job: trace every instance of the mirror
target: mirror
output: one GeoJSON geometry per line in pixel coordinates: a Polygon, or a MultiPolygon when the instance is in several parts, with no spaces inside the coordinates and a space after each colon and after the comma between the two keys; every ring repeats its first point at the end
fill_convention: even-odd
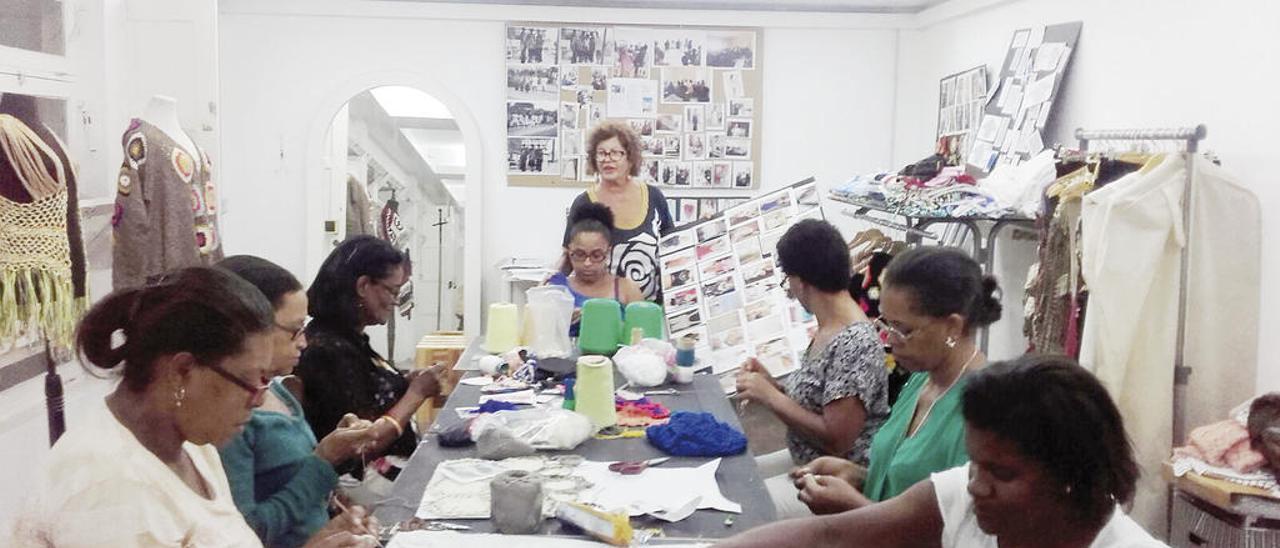
{"type": "Polygon", "coordinates": [[[423,336],[438,331],[462,331],[464,324],[463,279],[466,151],[462,133],[448,108],[425,92],[405,86],[385,86],[368,89],[351,98],[336,114],[327,133],[328,211],[324,234],[326,251],[353,234],[369,234],[387,240],[410,257],[411,274],[400,295],[400,305],[394,319],[385,326],[370,326],[366,331],[375,350],[401,367],[412,367],[415,345],[423,336]]]}

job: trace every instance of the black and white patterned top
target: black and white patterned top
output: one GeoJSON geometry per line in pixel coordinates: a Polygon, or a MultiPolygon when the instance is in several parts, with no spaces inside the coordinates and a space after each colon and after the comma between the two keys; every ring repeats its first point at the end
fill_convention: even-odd
{"type": "MultiPolygon", "coordinates": [[[[857,397],[866,408],[866,420],[851,449],[844,458],[864,466],[868,464],[871,439],[888,417],[890,410],[887,393],[888,382],[884,351],[878,334],[872,323],[863,321],[851,324],[833,338],[824,349],[815,349],[811,345],[804,355],[801,367],[785,380],[784,387],[788,396],[809,412],[821,413],[825,405],[842,398],[857,397]]],[[[787,444],[793,459],[798,464],[803,464],[825,454],[820,445],[790,429],[787,435],[787,444]]]]}
{"type": "MultiPolygon", "coordinates": [[[[643,299],[662,304],[662,295],[658,254],[658,240],[674,230],[674,224],[664,194],[655,186],[644,184],[642,200],[647,201],[645,219],[638,225],[630,228],[616,227],[612,230],[612,252],[610,258],[611,269],[615,275],[631,280],[640,289],[643,299]]],[[[568,218],[572,218],[576,209],[595,200],[594,192],[589,190],[576,197],[569,210],[568,218]]],[[[562,245],[567,246],[571,227],[566,226],[562,245]]]]}

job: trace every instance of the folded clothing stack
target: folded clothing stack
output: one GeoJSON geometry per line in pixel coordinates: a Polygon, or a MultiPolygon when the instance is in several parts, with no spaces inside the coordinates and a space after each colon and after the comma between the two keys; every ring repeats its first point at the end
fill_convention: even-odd
{"type": "Polygon", "coordinates": [[[1252,449],[1248,432],[1245,427],[1235,420],[1228,419],[1194,429],[1188,437],[1189,445],[1175,449],[1175,455],[1196,458],[1214,466],[1228,467],[1238,472],[1249,473],[1257,471],[1265,462],[1263,455],[1252,449]]]}

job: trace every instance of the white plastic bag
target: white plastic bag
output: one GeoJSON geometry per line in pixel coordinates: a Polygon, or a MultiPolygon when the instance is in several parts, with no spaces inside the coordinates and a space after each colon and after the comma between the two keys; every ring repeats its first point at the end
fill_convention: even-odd
{"type": "Polygon", "coordinates": [[[571,450],[590,437],[595,431],[589,419],[582,415],[562,408],[548,407],[537,407],[528,409],[500,411],[481,415],[474,420],[471,429],[472,439],[478,439],[484,430],[492,428],[505,428],[510,430],[515,437],[528,443],[535,448],[541,450],[571,450]]]}
{"type": "Polygon", "coordinates": [[[613,358],[614,363],[630,384],[642,387],[650,387],[660,385],[666,380],[667,370],[665,357],[648,346],[642,344],[633,346],[625,346],[619,349],[613,358]]]}

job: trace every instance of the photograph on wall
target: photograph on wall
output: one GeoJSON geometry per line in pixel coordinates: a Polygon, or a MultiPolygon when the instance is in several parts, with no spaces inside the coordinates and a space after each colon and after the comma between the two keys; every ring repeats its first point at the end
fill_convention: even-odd
{"type": "MultiPolygon", "coordinates": [[[[706,134],[700,133],[686,133],[687,140],[684,147],[684,159],[689,160],[705,160],[707,157],[707,151],[706,134]]],[[[709,176],[706,182],[706,186],[710,186],[709,176]]]]}
{"type": "Polygon", "coordinates": [[[557,37],[558,33],[556,27],[541,26],[516,26],[508,25],[506,36],[506,59],[508,63],[533,64],[556,64],[557,37]]]}
{"type": "MultiPolygon", "coordinates": [[[[705,242],[700,243],[695,246],[698,261],[703,261],[709,258],[718,257],[729,252],[730,247],[728,238],[721,237],[705,242]]],[[[696,211],[690,216],[696,218],[696,211]]]]}
{"type": "Polygon", "coordinates": [[[774,262],[768,258],[763,260],[742,264],[742,276],[744,283],[751,283],[775,277],[775,269],[774,262]]]}
{"type": "MultiPolygon", "coordinates": [[[[693,221],[697,219],[699,211],[699,200],[693,199],[682,199],[681,202],[680,213],[685,221],[693,221]]],[[[677,182],[680,172],[679,167],[677,167],[677,175],[676,173],[677,182]]],[[[703,255],[698,254],[699,261],[703,255]]],[[[679,162],[674,162],[678,166],[679,162]]]]}
{"type": "Polygon", "coordinates": [[[660,31],[655,35],[653,65],[657,67],[678,66],[702,66],[705,48],[706,32],[691,29],[686,30],[660,31]]]}
{"type": "Polygon", "coordinates": [[[729,137],[738,138],[747,138],[751,137],[751,120],[747,119],[733,119],[728,121],[726,129],[726,133],[729,137]]]}
{"type": "Polygon", "coordinates": [[[652,61],[652,39],[653,29],[623,26],[610,28],[606,35],[605,56],[605,64],[612,66],[612,75],[621,78],[647,78],[652,61]]]}
{"type": "Polygon", "coordinates": [[[700,211],[699,220],[706,220],[715,218],[719,211],[719,199],[700,199],[700,203],[699,207],[700,211]]]}
{"type": "Polygon", "coordinates": [[[695,281],[694,270],[697,266],[693,249],[687,249],[664,256],[661,260],[663,288],[667,289],[686,285],[695,281]]]}
{"type": "Polygon", "coordinates": [[[742,243],[752,238],[758,237],[759,233],[759,225],[753,218],[747,222],[741,223],[730,230],[730,238],[732,243],[737,244],[742,243]]]}
{"type": "MultiPolygon", "coordinates": [[[[695,188],[711,188],[712,167],[712,163],[704,161],[690,162],[690,168],[691,186],[695,188]]],[[[700,218],[710,216],[706,208],[706,202],[704,199],[700,205],[700,218]]]]}
{"type": "MultiPolygon", "coordinates": [[[[641,175],[648,183],[656,184],[659,182],[660,170],[659,161],[652,158],[646,158],[642,160],[641,171],[641,175]]],[[[672,199],[666,199],[669,205],[668,210],[673,211],[675,206],[671,205],[672,199]]]]}
{"type": "Polygon", "coordinates": [[[607,85],[607,115],[612,118],[647,118],[655,116],[657,112],[657,84],[655,80],[639,78],[610,78],[607,85]]]}
{"type": "Polygon", "coordinates": [[[681,132],[683,129],[683,118],[680,114],[664,113],[659,113],[656,118],[656,123],[655,130],[662,132],[681,132]]]}
{"type": "Polygon", "coordinates": [[[724,83],[724,96],[728,99],[737,99],[745,97],[745,89],[742,72],[737,70],[723,71],[722,76],[724,83]]]}
{"type": "Polygon", "coordinates": [[[750,162],[733,162],[734,184],[734,188],[751,188],[755,185],[753,174],[753,164],[750,162]]]}
{"type": "Polygon", "coordinates": [[[698,306],[700,297],[699,294],[699,287],[694,286],[683,289],[680,289],[664,292],[664,309],[673,315],[688,308],[698,306]]]}
{"type": "Polygon", "coordinates": [[[802,211],[814,207],[820,206],[820,198],[816,182],[805,186],[798,187],[795,192],[796,196],[795,200],[797,205],[802,211]]]}
{"type": "Polygon", "coordinates": [[[698,225],[695,229],[699,242],[706,242],[724,235],[727,231],[726,221],[723,219],[718,219],[713,221],[709,221],[698,225]]]}
{"type": "Polygon", "coordinates": [[[723,103],[712,103],[706,106],[707,111],[706,116],[706,130],[721,131],[725,130],[727,117],[726,114],[726,105],[723,103]]]}
{"type": "MultiPolygon", "coordinates": [[[[560,72],[560,85],[562,89],[575,90],[579,85],[579,71],[574,67],[565,67],[560,72]]],[[[522,65],[514,65],[518,67],[522,65]]]]}
{"type": "Polygon", "coordinates": [[[740,98],[738,99],[730,99],[727,101],[728,107],[728,116],[735,118],[748,118],[754,116],[754,98],[740,98]]]}
{"type": "Polygon", "coordinates": [[[706,65],[711,67],[749,69],[754,68],[756,44],[755,41],[756,33],[749,31],[709,31],[707,35],[706,65]]]}
{"type": "Polygon", "coordinates": [[[558,66],[527,66],[526,65],[508,65],[507,72],[507,99],[531,101],[558,101],[561,85],[558,66]]]}
{"type": "Polygon", "coordinates": [[[560,134],[561,148],[561,152],[563,157],[579,156],[583,156],[583,140],[582,131],[577,129],[563,129],[560,134]]]}
{"type": "Polygon", "coordinates": [[[692,132],[701,132],[705,130],[705,107],[702,105],[687,105],[683,107],[684,109],[684,125],[685,131],[692,132]]]}
{"type": "Polygon", "coordinates": [[[644,137],[652,136],[654,132],[654,119],[628,119],[627,121],[633,131],[635,131],[637,135],[644,137]]]}
{"type": "Polygon", "coordinates": [[[515,174],[545,174],[560,175],[556,152],[556,139],[508,137],[508,172],[515,174]]]}
{"type": "Polygon", "coordinates": [[[559,59],[561,63],[576,65],[600,65],[604,64],[605,27],[561,27],[560,32],[560,54],[559,59]]]}
{"type": "Polygon", "coordinates": [[[712,83],[709,70],[703,67],[666,67],[661,70],[662,103],[710,103],[712,94],[712,83]]]}
{"type": "Polygon", "coordinates": [[[776,255],[777,243],[785,233],[785,229],[765,233],[760,236],[760,243],[763,256],[768,257],[772,257],[776,255]]]}
{"type": "Polygon", "coordinates": [[[509,137],[557,137],[557,108],[555,103],[539,103],[523,101],[509,101],[507,105],[507,128],[509,137]]]}
{"type": "Polygon", "coordinates": [[[569,102],[561,103],[559,118],[561,128],[568,129],[575,129],[579,127],[579,120],[580,108],[577,103],[569,102]]]}
{"type": "Polygon", "coordinates": [[[697,242],[697,238],[696,233],[692,230],[684,230],[671,233],[663,237],[659,241],[659,254],[666,255],[694,246],[697,242]]]}
{"type": "Polygon", "coordinates": [[[731,186],[731,174],[732,176],[731,165],[727,162],[718,161],[712,163],[712,173],[711,186],[714,188],[727,188],[731,186]]]}
{"type": "Polygon", "coordinates": [[[562,178],[569,180],[578,180],[579,175],[581,157],[570,157],[566,156],[562,162],[562,178]]]}
{"type": "Polygon", "coordinates": [[[699,272],[702,279],[708,279],[732,273],[736,268],[736,259],[731,255],[724,255],[724,256],[712,259],[699,263],[699,272]]]}
{"type": "Polygon", "coordinates": [[[673,314],[668,317],[668,328],[670,332],[681,332],[689,330],[702,323],[701,311],[697,306],[684,312],[673,314]]]}
{"type": "Polygon", "coordinates": [[[792,196],[790,190],[783,190],[765,196],[761,201],[760,208],[760,213],[765,214],[770,213],[781,209],[785,209],[790,207],[792,203],[792,196]]]}

